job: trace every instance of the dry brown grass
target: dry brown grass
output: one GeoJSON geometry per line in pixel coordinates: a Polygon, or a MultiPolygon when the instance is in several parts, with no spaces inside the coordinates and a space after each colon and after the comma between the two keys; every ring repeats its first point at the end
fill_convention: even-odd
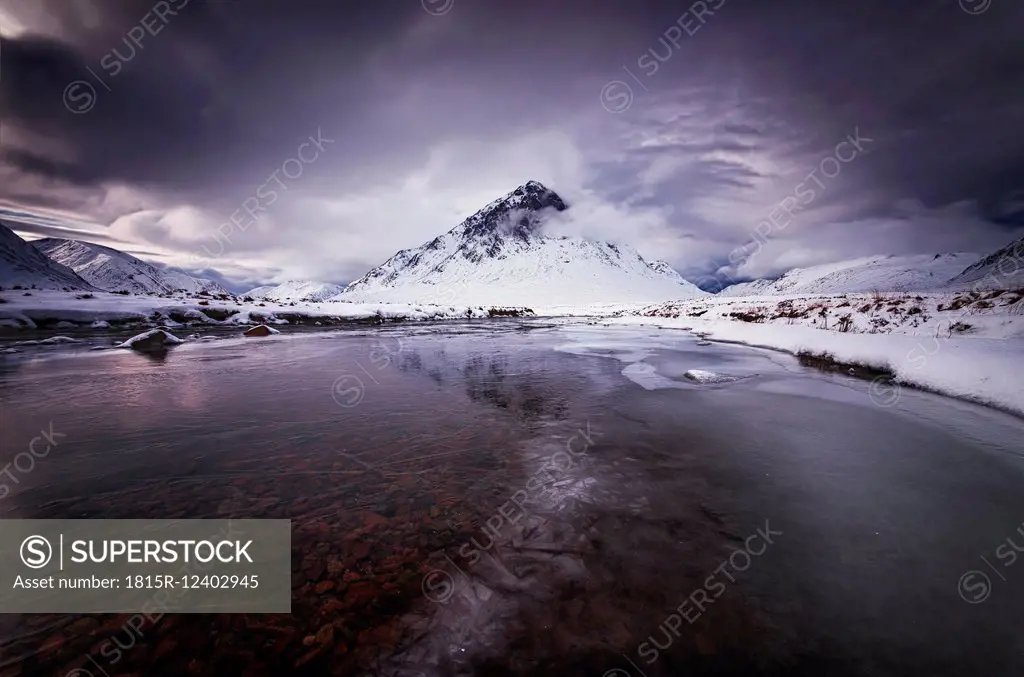
{"type": "Polygon", "coordinates": [[[765,314],[760,312],[744,311],[733,311],[728,314],[729,316],[744,322],[759,323],[763,323],[767,319],[765,314]]]}

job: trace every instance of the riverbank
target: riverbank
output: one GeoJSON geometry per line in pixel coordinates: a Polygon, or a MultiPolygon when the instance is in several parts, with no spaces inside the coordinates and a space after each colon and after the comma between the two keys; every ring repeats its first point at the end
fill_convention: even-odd
{"type": "Polygon", "coordinates": [[[135,328],[266,324],[324,326],[357,322],[377,324],[389,321],[406,321],[531,316],[531,309],[499,306],[479,306],[388,303],[354,303],[339,301],[316,303],[276,303],[239,297],[204,295],[125,295],[105,292],[81,293],[47,290],[21,290],[0,291],[0,332],[13,333],[29,330],[105,329],[111,327],[135,328]]]}
{"type": "Polygon", "coordinates": [[[1020,316],[1023,295],[1018,291],[986,294],[853,294],[836,296],[716,298],[662,304],[625,312],[603,319],[607,324],[652,326],[690,330],[714,341],[739,343],[791,353],[809,361],[879,371],[877,381],[873,382],[872,399],[881,406],[892,406],[898,401],[900,385],[915,387],[987,405],[1024,417],[1024,317],[1020,316]]]}

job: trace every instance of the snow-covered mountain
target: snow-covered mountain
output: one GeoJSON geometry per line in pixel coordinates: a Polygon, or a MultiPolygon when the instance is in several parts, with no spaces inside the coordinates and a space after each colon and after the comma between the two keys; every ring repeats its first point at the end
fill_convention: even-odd
{"type": "Polygon", "coordinates": [[[1021,238],[968,267],[950,281],[952,286],[977,286],[981,288],[1024,288],[1024,238],[1021,238]]]}
{"type": "Polygon", "coordinates": [[[232,295],[232,293],[214,280],[206,278],[192,276],[182,271],[165,268],[158,268],[168,286],[173,290],[182,290],[188,293],[193,294],[200,292],[207,292],[214,295],[232,295]]]}
{"type": "Polygon", "coordinates": [[[15,286],[43,289],[55,289],[70,288],[95,291],[95,288],[69,268],[52,260],[17,235],[8,225],[0,221],[0,287],[8,289],[15,286]]]}
{"type": "Polygon", "coordinates": [[[203,278],[194,278],[183,272],[160,268],[121,251],[108,247],[79,241],[55,238],[45,238],[31,242],[34,247],[54,261],[68,267],[94,286],[105,291],[123,291],[146,294],[171,292],[179,289],[191,294],[205,291],[214,294],[229,294],[229,292],[214,281],[203,278]]]}
{"type": "Polygon", "coordinates": [[[706,294],[663,263],[650,264],[631,247],[573,237],[544,235],[543,226],[548,214],[569,208],[557,194],[536,181],[530,181],[501,198],[495,200],[446,233],[417,248],[403,250],[350,285],[335,300],[428,302],[446,304],[462,303],[538,306],[611,302],[654,302],[706,294]]]}
{"type": "Polygon", "coordinates": [[[799,294],[827,294],[881,291],[894,291],[903,292],[936,290],[946,287],[951,279],[966,265],[978,260],[979,255],[968,253],[865,257],[789,271],[776,280],[756,280],[730,286],[718,294],[726,297],[799,294]]]}
{"type": "Polygon", "coordinates": [[[339,294],[344,290],[342,286],[325,282],[289,280],[279,285],[270,285],[257,287],[246,292],[243,296],[273,301],[292,301],[321,302],[339,294]]]}

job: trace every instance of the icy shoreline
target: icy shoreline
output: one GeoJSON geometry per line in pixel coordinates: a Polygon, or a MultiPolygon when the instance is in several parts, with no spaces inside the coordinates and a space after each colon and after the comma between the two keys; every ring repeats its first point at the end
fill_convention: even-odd
{"type": "Polygon", "coordinates": [[[774,297],[702,300],[662,304],[603,318],[608,325],[641,325],[690,330],[714,340],[782,351],[844,365],[856,365],[892,375],[892,379],[882,375],[872,382],[872,400],[880,406],[893,406],[899,398],[899,385],[914,387],[997,408],[1024,417],[1024,318],[1019,315],[1022,301],[1011,291],[1007,298],[953,293],[921,295],[895,294],[788,298],[774,297]],[[831,315],[832,325],[823,321],[831,315]],[[849,314],[849,320],[836,322],[849,314]]]}
{"type": "Polygon", "coordinates": [[[99,292],[87,294],[48,290],[5,290],[0,293],[0,332],[41,329],[50,330],[120,327],[245,326],[262,324],[285,325],[331,325],[363,322],[373,324],[389,321],[406,321],[485,318],[499,316],[533,316],[531,309],[496,306],[470,306],[397,303],[355,303],[335,301],[318,303],[278,303],[198,295],[170,297],[147,295],[126,295],[99,292]]]}
{"type": "Polygon", "coordinates": [[[532,309],[491,306],[447,306],[426,304],[325,302],[293,304],[198,296],[168,297],[30,290],[0,291],[0,333],[16,335],[25,330],[111,329],[202,326],[243,327],[261,324],[303,327],[405,321],[474,319],[503,316],[586,318],[610,325],[641,325],[690,330],[716,341],[737,343],[811,357],[825,363],[853,365],[892,375],[896,385],[880,385],[877,403],[887,407],[899,385],[911,386],[999,408],[1024,417],[1024,295],[1021,291],[902,294],[851,294],[787,297],[707,297],[643,306],[635,304],[596,304],[532,309]]]}

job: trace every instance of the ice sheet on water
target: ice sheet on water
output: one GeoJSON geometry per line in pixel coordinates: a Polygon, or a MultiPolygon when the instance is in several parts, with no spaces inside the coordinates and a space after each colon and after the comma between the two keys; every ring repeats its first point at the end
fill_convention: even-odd
{"type": "MultiPolygon", "coordinates": [[[[730,375],[702,369],[690,369],[685,372],[664,362],[665,351],[679,351],[683,345],[647,331],[630,334],[618,334],[606,331],[599,337],[587,332],[578,332],[580,340],[554,348],[561,352],[586,356],[607,357],[626,363],[621,375],[647,390],[691,388],[693,384],[720,384],[741,380],[744,376],[730,375]]],[[[689,354],[685,351],[672,353],[683,357],[689,354]]],[[[709,341],[701,341],[696,345],[710,345],[709,341]]]]}
{"type": "Polygon", "coordinates": [[[645,348],[614,345],[577,343],[556,346],[555,351],[584,356],[606,357],[629,363],[635,363],[650,357],[654,354],[651,350],[645,348]]]}
{"type": "Polygon", "coordinates": [[[647,390],[656,390],[670,388],[686,388],[687,385],[663,375],[658,372],[656,366],[643,362],[639,362],[629,365],[622,370],[622,375],[647,390]]]}

